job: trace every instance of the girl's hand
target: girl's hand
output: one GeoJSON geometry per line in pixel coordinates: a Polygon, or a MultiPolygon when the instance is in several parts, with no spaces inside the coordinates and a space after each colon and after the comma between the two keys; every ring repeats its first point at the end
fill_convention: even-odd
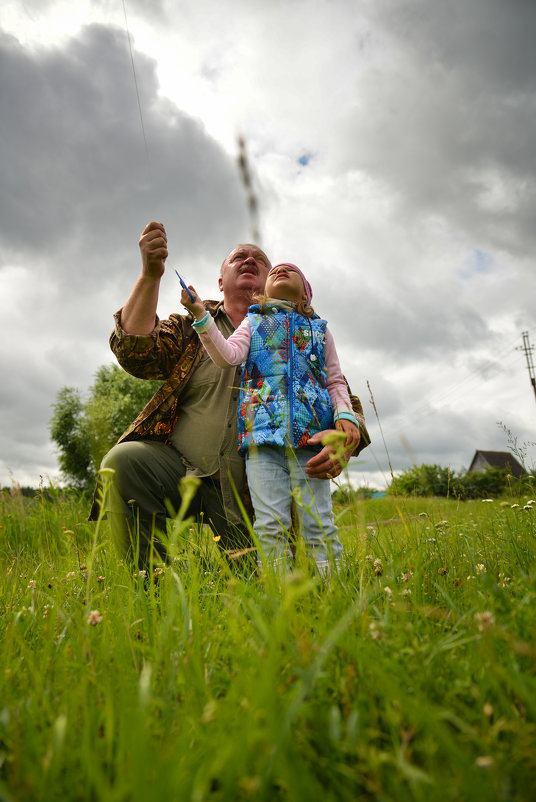
{"type": "Polygon", "coordinates": [[[199,298],[193,286],[189,284],[189,288],[194,298],[193,303],[186,289],[182,289],[181,294],[181,302],[183,306],[191,312],[196,320],[200,320],[204,317],[206,310],[203,304],[199,298]]]}
{"type": "Polygon", "coordinates": [[[346,436],[345,445],[345,450],[351,449],[353,450],[358,444],[360,440],[360,433],[358,428],[351,421],[344,419],[338,419],[335,424],[336,429],[344,432],[346,436]]]}
{"type": "Polygon", "coordinates": [[[324,444],[324,448],[307,462],[305,470],[307,475],[312,478],[327,479],[337,478],[346,466],[352,454],[360,441],[360,433],[358,428],[351,422],[344,419],[336,422],[336,430],[327,430],[317,433],[307,441],[308,445],[324,444]],[[337,439],[344,437],[344,445],[337,439]],[[340,436],[336,434],[337,430],[341,432],[340,436]]]}

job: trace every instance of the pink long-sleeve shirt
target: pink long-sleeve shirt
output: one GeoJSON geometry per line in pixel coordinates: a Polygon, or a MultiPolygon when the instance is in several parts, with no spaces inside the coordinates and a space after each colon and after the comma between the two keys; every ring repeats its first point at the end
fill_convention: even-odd
{"type": "MultiPolygon", "coordinates": [[[[249,319],[246,317],[235,331],[226,340],[215,324],[210,315],[206,323],[196,329],[207,352],[216,365],[220,367],[226,367],[230,365],[238,365],[245,361],[249,352],[251,341],[251,331],[249,319]]],[[[327,377],[327,387],[334,413],[335,421],[340,413],[348,413],[354,416],[354,412],[349,397],[347,385],[342,373],[333,337],[327,326],[325,332],[326,339],[324,346],[325,366],[327,377]]]]}

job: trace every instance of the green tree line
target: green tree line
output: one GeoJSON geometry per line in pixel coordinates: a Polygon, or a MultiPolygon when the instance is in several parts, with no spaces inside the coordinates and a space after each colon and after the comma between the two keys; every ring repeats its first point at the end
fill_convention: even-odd
{"type": "Polygon", "coordinates": [[[510,476],[506,470],[492,467],[483,470],[470,473],[457,472],[447,467],[443,467],[437,464],[431,465],[424,464],[413,466],[397,475],[389,486],[389,492],[393,495],[408,495],[434,497],[450,497],[465,499],[472,499],[486,497],[496,497],[506,492],[512,483],[516,484],[517,480],[510,476]]]}
{"type": "MultiPolygon", "coordinates": [[[[491,497],[495,498],[505,494],[510,490],[517,492],[522,487],[531,493],[536,479],[534,472],[530,472],[518,479],[509,474],[507,470],[493,467],[470,473],[454,471],[450,468],[434,464],[422,464],[412,466],[396,475],[384,491],[386,495],[395,496],[437,497],[465,500],[491,497]]],[[[342,485],[334,494],[334,500],[341,503],[348,503],[355,499],[370,498],[376,492],[375,488],[365,487],[355,489],[348,485],[342,485]]]]}

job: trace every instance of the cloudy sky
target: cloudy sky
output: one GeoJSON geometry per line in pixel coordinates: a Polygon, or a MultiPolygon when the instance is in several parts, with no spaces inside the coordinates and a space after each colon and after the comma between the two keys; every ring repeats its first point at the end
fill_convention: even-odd
{"type": "MultiPolygon", "coordinates": [[[[47,428],[56,394],[65,384],[86,391],[98,367],[113,360],[107,344],[113,312],[124,302],[139,271],[138,236],[149,219],[163,220],[169,233],[169,268],[178,267],[205,297],[218,297],[217,274],[222,258],[238,242],[251,239],[246,198],[236,163],[238,134],[245,138],[259,204],[262,244],[272,260],[298,263],[312,281],[315,309],[330,322],[346,377],[362,401],[374,444],[352,466],[352,482],[384,486],[389,474],[387,451],[395,472],[415,462],[467,467],[476,449],[509,450],[503,422],[522,445],[536,441],[536,403],[521,345],[524,330],[536,344],[534,257],[536,241],[536,4],[531,0],[228,0],[86,0],[3,0],[0,35],[0,309],[5,332],[0,344],[0,483],[38,484],[40,476],[56,480],[59,468],[47,428]]],[[[177,279],[167,270],[158,307],[161,318],[179,309],[177,279]]],[[[536,447],[528,446],[529,463],[536,461],[536,447]]]]}

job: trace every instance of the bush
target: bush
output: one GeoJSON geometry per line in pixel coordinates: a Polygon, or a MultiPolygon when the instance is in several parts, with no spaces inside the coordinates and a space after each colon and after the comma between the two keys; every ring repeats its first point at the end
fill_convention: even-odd
{"type": "Polygon", "coordinates": [[[471,473],[458,474],[448,467],[423,464],[419,466],[415,465],[396,476],[389,486],[387,492],[393,495],[410,495],[422,497],[430,496],[443,497],[452,497],[464,499],[473,499],[487,497],[496,497],[505,492],[513,483],[517,485],[519,480],[509,480],[507,470],[496,468],[489,468],[485,470],[471,473]]]}
{"type": "Polygon", "coordinates": [[[378,490],[367,485],[361,486],[358,489],[354,488],[349,484],[338,487],[337,489],[332,495],[332,499],[333,503],[337,503],[342,505],[351,503],[356,500],[364,500],[372,498],[374,494],[379,492],[378,490]]]}
{"type": "Polygon", "coordinates": [[[419,466],[415,465],[395,477],[388,487],[388,492],[394,495],[439,496],[445,497],[450,494],[452,480],[455,475],[450,468],[437,465],[429,465],[423,464],[419,466]]]}
{"type": "Polygon", "coordinates": [[[496,468],[489,468],[485,470],[466,474],[458,478],[455,483],[455,494],[461,498],[473,499],[487,497],[496,497],[507,491],[509,484],[507,470],[496,468]]]}

